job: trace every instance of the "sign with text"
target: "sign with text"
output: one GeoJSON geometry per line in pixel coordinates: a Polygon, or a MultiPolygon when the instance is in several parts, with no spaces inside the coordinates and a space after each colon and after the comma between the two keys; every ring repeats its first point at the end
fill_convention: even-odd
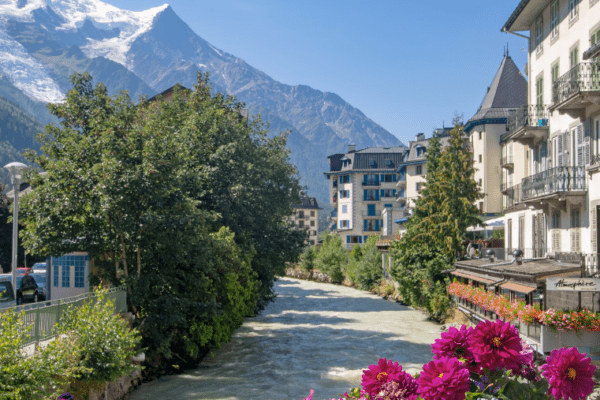
{"type": "Polygon", "coordinates": [[[596,278],[546,278],[546,290],[551,291],[600,291],[600,279],[596,278]]]}

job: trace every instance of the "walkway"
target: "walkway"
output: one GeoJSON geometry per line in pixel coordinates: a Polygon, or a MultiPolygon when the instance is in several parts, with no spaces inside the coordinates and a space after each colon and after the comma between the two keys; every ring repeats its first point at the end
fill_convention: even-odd
{"type": "Polygon", "coordinates": [[[275,302],[270,304],[260,316],[248,319],[234,334],[232,341],[203,361],[198,368],[176,376],[168,376],[145,384],[130,396],[131,400],[154,399],[185,400],[208,399],[231,399],[300,400],[307,396],[311,388],[315,390],[315,399],[328,399],[360,384],[362,371],[382,357],[397,361],[412,374],[432,359],[430,345],[441,333],[439,325],[427,321],[424,314],[369,293],[342,286],[284,278],[276,282],[275,288],[278,295],[275,302]]]}

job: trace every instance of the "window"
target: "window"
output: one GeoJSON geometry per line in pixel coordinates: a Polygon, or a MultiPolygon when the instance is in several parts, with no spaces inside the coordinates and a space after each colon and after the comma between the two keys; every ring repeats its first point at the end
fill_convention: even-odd
{"type": "Polygon", "coordinates": [[[479,186],[482,187],[482,179],[479,179],[479,186]]]}
{"type": "Polygon", "coordinates": [[[70,287],[70,265],[62,265],[62,275],[61,286],[64,287],[70,287]]]}
{"type": "Polygon", "coordinates": [[[480,213],[483,213],[483,208],[484,204],[483,202],[479,202],[479,209],[480,213]]]}
{"type": "Polygon", "coordinates": [[[396,175],[394,174],[388,174],[384,175],[381,175],[381,182],[396,182],[396,175]]]}
{"type": "Polygon", "coordinates": [[[481,153],[478,157],[479,164],[480,163],[482,163],[482,157],[481,153]]]}
{"type": "Polygon", "coordinates": [[[422,146],[420,146],[416,148],[417,157],[420,157],[424,155],[426,151],[426,148],[422,146]]]}
{"type": "Polygon", "coordinates": [[[366,201],[379,201],[379,194],[380,194],[379,190],[375,189],[371,189],[367,190],[364,190],[364,195],[363,200],[366,201]]]}
{"type": "Polygon", "coordinates": [[[551,28],[551,37],[553,38],[557,36],[558,36],[559,14],[558,0],[556,0],[552,2],[550,11],[551,17],[551,22],[550,20],[551,28]]]}
{"type": "Polygon", "coordinates": [[[75,264],[74,268],[75,270],[74,283],[76,288],[84,288],[84,269],[85,265],[83,260],[79,259],[80,260],[75,260],[75,264]]]}
{"type": "Polygon", "coordinates": [[[310,211],[311,218],[312,217],[316,216],[315,215],[315,211],[310,211]]]}
{"type": "Polygon", "coordinates": [[[388,159],[389,160],[385,160],[385,164],[387,168],[393,168],[394,166],[394,165],[393,161],[388,159]]]}
{"type": "Polygon", "coordinates": [[[370,219],[372,220],[363,220],[364,226],[364,231],[379,231],[380,221],[378,220],[374,220],[370,219]]]}
{"type": "Polygon", "coordinates": [[[350,183],[350,175],[343,175],[341,176],[340,177],[340,183],[350,183]]]}
{"type": "Polygon", "coordinates": [[[571,228],[579,228],[580,226],[580,210],[578,209],[572,209],[571,212],[571,228]]]}
{"type": "Polygon", "coordinates": [[[349,220],[341,220],[340,223],[340,228],[348,228],[349,226],[349,220]]]}
{"type": "Polygon", "coordinates": [[[539,109],[542,104],[543,106],[543,76],[540,76],[536,81],[536,101],[539,109]]]}
{"type": "Polygon", "coordinates": [[[313,220],[314,221],[310,221],[310,226],[313,227],[315,226],[315,221],[313,220]]]}
{"type": "Polygon", "coordinates": [[[304,211],[298,211],[298,218],[303,219],[304,217],[304,211]]]}
{"type": "Polygon", "coordinates": [[[591,46],[593,46],[599,43],[600,43],[600,28],[597,28],[591,35],[590,40],[591,46]]]}
{"type": "Polygon", "coordinates": [[[363,181],[363,185],[379,185],[379,175],[377,174],[365,174],[364,177],[363,181]]]}
{"type": "Polygon", "coordinates": [[[348,190],[340,190],[340,199],[343,198],[349,198],[350,196],[349,197],[350,191],[348,190]]]}
{"type": "Polygon", "coordinates": [[[342,205],[342,213],[347,213],[347,205],[342,205]]]}
{"type": "Polygon", "coordinates": [[[54,287],[58,287],[59,285],[59,266],[57,265],[53,262],[52,267],[53,265],[53,285],[54,287]]]}
{"type": "Polygon", "coordinates": [[[377,164],[375,160],[370,160],[369,163],[370,167],[373,168],[377,168],[377,164]]]}
{"type": "Polygon", "coordinates": [[[479,140],[482,140],[482,132],[478,132],[479,140]]]}
{"type": "Polygon", "coordinates": [[[560,212],[554,212],[552,215],[552,229],[559,229],[560,227],[560,212]]]}
{"type": "Polygon", "coordinates": [[[315,241],[314,240],[310,240],[310,245],[314,245],[315,243],[315,241]]]}
{"type": "Polygon", "coordinates": [[[416,165],[416,175],[422,175],[422,166],[418,165],[417,167],[416,165]]]}
{"type": "Polygon", "coordinates": [[[300,228],[304,228],[304,221],[302,220],[300,220],[299,223],[298,222],[300,228]]]}
{"type": "Polygon", "coordinates": [[[395,197],[396,191],[395,189],[381,189],[381,197],[395,197]]]}
{"type": "Polygon", "coordinates": [[[542,51],[543,29],[543,21],[542,17],[539,17],[536,22],[535,31],[535,41],[536,53],[540,53],[542,51]]]}
{"type": "Polygon", "coordinates": [[[576,17],[578,16],[578,6],[579,0],[569,0],[569,19],[572,20],[576,17]]]}
{"type": "Polygon", "coordinates": [[[552,73],[552,83],[556,82],[558,80],[559,76],[559,63],[558,61],[554,64],[553,64],[551,69],[552,73]]]}
{"type": "Polygon", "coordinates": [[[416,189],[417,193],[421,193],[422,188],[422,184],[421,182],[417,182],[416,185],[416,189]]]}
{"type": "Polygon", "coordinates": [[[573,47],[570,52],[570,64],[571,68],[575,67],[577,65],[578,61],[578,51],[579,53],[578,45],[574,47],[573,47]]]}

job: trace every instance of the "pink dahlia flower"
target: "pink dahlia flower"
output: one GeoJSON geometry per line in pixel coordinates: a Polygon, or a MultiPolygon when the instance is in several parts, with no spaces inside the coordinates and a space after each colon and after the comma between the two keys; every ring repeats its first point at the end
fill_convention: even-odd
{"type": "Polygon", "coordinates": [[[412,382],[408,385],[404,382],[391,381],[384,384],[381,389],[379,393],[372,397],[372,400],[417,400],[417,395],[416,390],[418,386],[415,379],[411,376],[405,373],[407,375],[412,378],[412,382]]]}
{"type": "Polygon", "coordinates": [[[506,368],[517,372],[521,367],[519,363],[521,361],[523,348],[517,329],[509,323],[498,320],[494,322],[487,321],[479,323],[474,329],[469,338],[469,342],[470,348],[473,353],[475,360],[483,368],[487,368],[491,370],[506,368]]]}
{"type": "Polygon", "coordinates": [[[479,368],[474,365],[475,361],[472,351],[470,349],[468,341],[469,337],[473,330],[473,328],[462,325],[460,330],[454,327],[450,327],[447,332],[442,333],[440,339],[436,339],[434,344],[432,344],[432,353],[434,353],[434,359],[438,359],[442,357],[455,357],[464,361],[472,372],[478,372],[479,368]]]}
{"type": "Polygon", "coordinates": [[[465,394],[469,389],[470,382],[468,369],[456,358],[442,357],[432,361],[425,365],[422,372],[417,380],[418,387],[417,392],[424,400],[464,400],[465,394]]]}
{"type": "Polygon", "coordinates": [[[362,388],[372,396],[378,393],[383,385],[384,384],[390,381],[399,381],[403,378],[402,374],[403,374],[402,368],[397,362],[393,363],[390,359],[388,362],[385,358],[380,358],[377,364],[369,366],[367,370],[363,370],[362,381],[362,388]]]}
{"type": "Polygon", "coordinates": [[[592,379],[596,366],[591,365],[591,360],[585,353],[581,353],[575,348],[562,348],[557,350],[553,350],[550,356],[546,360],[546,364],[542,366],[542,374],[549,382],[550,388],[549,393],[557,400],[570,398],[574,400],[585,399],[588,395],[592,393],[594,383],[592,379]]]}

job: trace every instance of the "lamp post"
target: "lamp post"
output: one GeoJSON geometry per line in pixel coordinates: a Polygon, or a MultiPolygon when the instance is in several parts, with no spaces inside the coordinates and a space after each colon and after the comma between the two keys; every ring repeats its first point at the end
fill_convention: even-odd
{"type": "Polygon", "coordinates": [[[16,280],[17,259],[18,239],[18,199],[22,177],[22,172],[29,167],[21,162],[13,162],[3,166],[9,171],[14,192],[13,213],[13,229],[12,252],[12,282],[15,298],[15,300],[17,295],[16,280]]]}

